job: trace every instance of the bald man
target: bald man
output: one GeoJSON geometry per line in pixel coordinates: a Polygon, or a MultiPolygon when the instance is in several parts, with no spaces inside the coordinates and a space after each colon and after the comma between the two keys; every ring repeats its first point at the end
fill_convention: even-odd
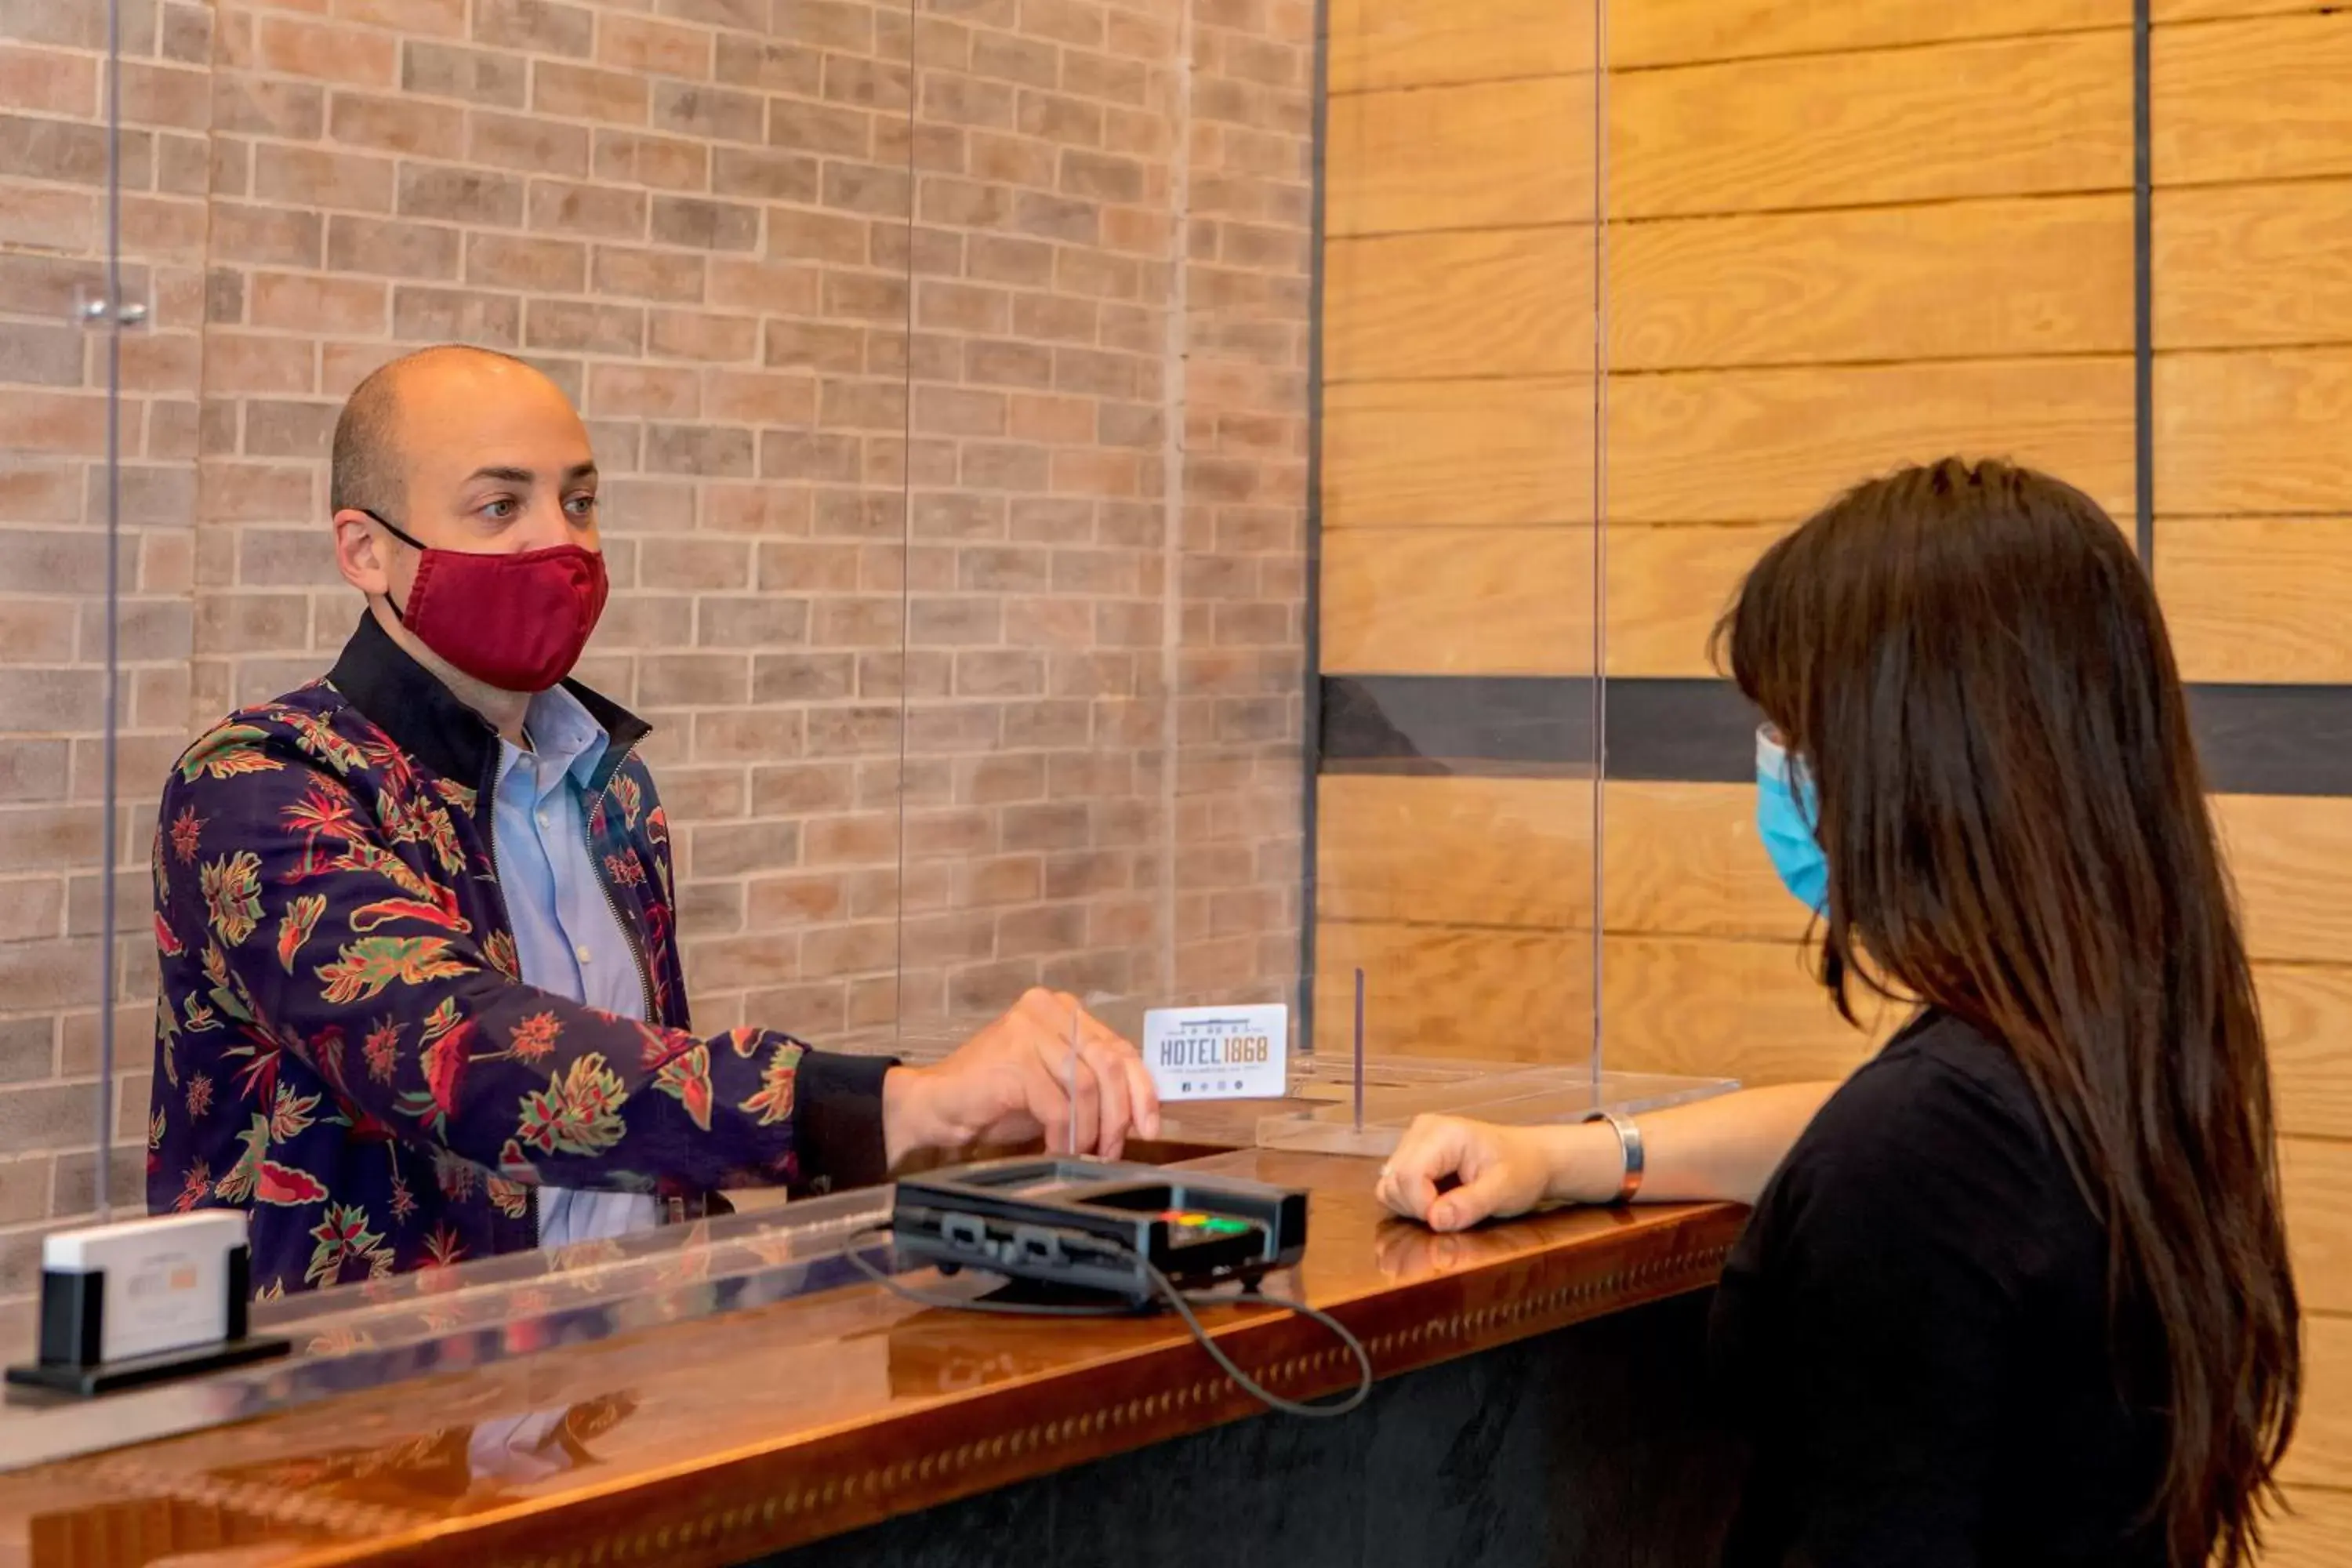
{"type": "Polygon", "coordinates": [[[546,1245],[609,1237],[712,1211],[719,1189],[761,1184],[810,1190],[876,1182],[908,1152],[1040,1134],[1115,1156],[1130,1132],[1156,1134],[1159,1108],[1137,1053],[1066,997],[1037,993],[930,1068],[823,1052],[776,1028],[694,1034],[676,945],[669,832],[635,716],[568,679],[606,600],[597,528],[597,471],[585,428],[558,387],[522,362],[485,351],[442,346],[384,365],[356,388],[334,432],[331,499],[336,564],[367,606],[327,679],[230,717],[186,752],[165,785],[153,860],[162,976],[151,1116],[150,1208],[241,1207],[250,1214],[254,1289],[265,1297],[546,1245]],[[1078,1071],[1069,1069],[1072,1017],[1082,1028],[1078,1071]]]}

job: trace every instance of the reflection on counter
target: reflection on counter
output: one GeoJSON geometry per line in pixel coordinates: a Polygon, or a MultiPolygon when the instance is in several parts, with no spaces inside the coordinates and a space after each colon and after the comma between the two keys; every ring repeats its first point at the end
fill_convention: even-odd
{"type": "MultiPolygon", "coordinates": [[[[352,1540],[390,1529],[415,1529],[434,1516],[457,1516],[501,1506],[520,1489],[597,1464],[594,1443],[635,1412],[635,1397],[621,1392],[545,1411],[446,1426],[377,1445],[331,1446],[298,1457],[205,1468],[171,1486],[177,1495],[146,1496],[35,1513],[26,1521],[33,1568],[142,1564],[166,1558],[184,1564],[225,1548],[253,1548],[235,1554],[241,1568],[255,1568],[336,1539],[352,1540]]],[[[134,1493],[154,1487],[157,1479],[122,1466],[112,1476],[134,1493]]]]}
{"type": "Polygon", "coordinates": [[[216,1468],[209,1474],[220,1480],[281,1490],[319,1492],[343,1500],[394,1509],[445,1505],[461,1513],[496,1505],[519,1489],[597,1462],[590,1445],[631,1415],[638,1406],[634,1394],[618,1393],[553,1409],[446,1427],[387,1445],[328,1448],[314,1455],[216,1468]]]}

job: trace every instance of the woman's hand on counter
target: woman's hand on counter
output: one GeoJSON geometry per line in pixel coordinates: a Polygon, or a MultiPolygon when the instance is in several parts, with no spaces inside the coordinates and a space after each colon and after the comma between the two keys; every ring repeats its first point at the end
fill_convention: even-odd
{"type": "Polygon", "coordinates": [[[1489,1218],[1517,1216],[1547,1201],[1595,1202],[1613,1194],[1622,1175],[1614,1132],[1606,1127],[1575,1126],[1508,1127],[1449,1116],[1424,1115],[1412,1121],[1381,1173],[1377,1193],[1384,1205],[1402,1216],[1423,1221],[1437,1231],[1458,1231],[1489,1218]],[[1442,1193],[1439,1186],[1450,1177],[1460,1184],[1442,1193]]]}
{"type": "Polygon", "coordinates": [[[1117,1159],[1129,1137],[1157,1137],[1161,1118],[1156,1090],[1135,1047],[1084,1011],[1075,996],[1038,989],[1028,993],[1009,1011],[945,1058],[928,1068],[895,1068],[882,1086],[886,1156],[892,1165],[917,1149],[958,1149],[976,1143],[1017,1143],[1043,1136],[1050,1152],[1069,1151],[1117,1159]],[[1073,1020],[1078,1028],[1076,1052],[1072,1047],[1073,1020]]]}

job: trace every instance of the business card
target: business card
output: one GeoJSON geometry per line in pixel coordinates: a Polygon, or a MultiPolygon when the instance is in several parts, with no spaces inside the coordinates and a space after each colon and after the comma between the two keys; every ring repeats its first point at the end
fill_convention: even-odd
{"type": "Polygon", "coordinates": [[[1282,1098],[1286,1092],[1286,1067],[1289,1029],[1288,1008],[1282,1004],[1223,1007],[1189,1007],[1151,1010],[1145,1015],[1142,1055],[1162,1101],[1282,1098]]]}

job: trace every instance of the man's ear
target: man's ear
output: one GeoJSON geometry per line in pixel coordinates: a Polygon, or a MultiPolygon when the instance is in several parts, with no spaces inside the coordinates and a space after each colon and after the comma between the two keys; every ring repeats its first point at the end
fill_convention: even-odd
{"type": "Polygon", "coordinates": [[[378,529],[364,512],[346,507],[333,515],[334,544],[337,565],[347,582],[370,597],[388,595],[392,589],[388,555],[378,529]]]}

